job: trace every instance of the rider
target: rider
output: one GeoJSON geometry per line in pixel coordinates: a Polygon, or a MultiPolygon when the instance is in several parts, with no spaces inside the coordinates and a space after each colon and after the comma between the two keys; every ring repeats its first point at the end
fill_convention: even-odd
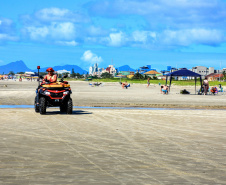
{"type": "MultiPolygon", "coordinates": [[[[51,83],[55,83],[57,80],[57,75],[52,73],[54,72],[53,68],[49,67],[46,71],[48,72],[47,76],[46,74],[43,80],[43,82],[44,84],[46,79],[47,80],[51,83]]],[[[36,101],[38,105],[39,103],[39,93],[37,93],[41,90],[38,88],[36,90],[37,97],[36,95],[36,101]]]]}
{"type": "Polygon", "coordinates": [[[46,71],[48,72],[47,76],[46,74],[43,80],[45,80],[43,81],[47,80],[52,83],[56,82],[57,80],[57,75],[52,73],[54,72],[53,68],[49,67],[46,71]]]}

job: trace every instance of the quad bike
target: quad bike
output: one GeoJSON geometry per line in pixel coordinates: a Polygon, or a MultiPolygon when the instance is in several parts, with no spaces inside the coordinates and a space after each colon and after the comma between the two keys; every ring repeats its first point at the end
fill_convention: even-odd
{"type": "MultiPolygon", "coordinates": [[[[55,83],[51,83],[47,80],[46,80],[40,84],[36,90],[36,95],[34,104],[35,108],[35,112],[40,112],[40,114],[46,114],[46,108],[49,107],[60,107],[60,112],[65,112],[68,114],[72,114],[73,107],[73,103],[71,98],[70,95],[72,94],[70,86],[67,81],[65,81],[62,79],[67,77],[65,75],[60,81],[55,83]]],[[[44,77],[40,76],[41,79],[44,77]]]]}

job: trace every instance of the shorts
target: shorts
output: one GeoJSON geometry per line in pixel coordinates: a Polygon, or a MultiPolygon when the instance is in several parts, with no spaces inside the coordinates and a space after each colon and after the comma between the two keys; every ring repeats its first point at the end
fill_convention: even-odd
{"type": "Polygon", "coordinates": [[[167,92],[167,90],[163,89],[162,90],[163,92],[167,92]]]}

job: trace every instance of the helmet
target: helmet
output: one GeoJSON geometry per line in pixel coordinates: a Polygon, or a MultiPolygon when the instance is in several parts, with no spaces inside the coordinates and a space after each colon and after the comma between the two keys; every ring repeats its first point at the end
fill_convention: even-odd
{"type": "Polygon", "coordinates": [[[53,68],[50,67],[45,71],[50,72],[54,72],[53,68]]]}

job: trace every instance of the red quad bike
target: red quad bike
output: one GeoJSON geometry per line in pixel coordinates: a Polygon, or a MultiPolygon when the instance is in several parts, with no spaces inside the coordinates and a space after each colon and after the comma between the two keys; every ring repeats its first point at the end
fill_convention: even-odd
{"type": "MultiPolygon", "coordinates": [[[[70,86],[67,81],[62,80],[68,76],[64,76],[59,82],[54,83],[50,83],[50,82],[46,80],[40,84],[36,90],[36,95],[34,104],[35,108],[35,112],[40,112],[40,114],[46,114],[46,108],[49,107],[60,107],[60,112],[64,112],[68,114],[72,114],[73,107],[73,103],[71,98],[70,96],[72,93],[70,86]]],[[[43,79],[42,75],[38,78],[43,79]]]]}

